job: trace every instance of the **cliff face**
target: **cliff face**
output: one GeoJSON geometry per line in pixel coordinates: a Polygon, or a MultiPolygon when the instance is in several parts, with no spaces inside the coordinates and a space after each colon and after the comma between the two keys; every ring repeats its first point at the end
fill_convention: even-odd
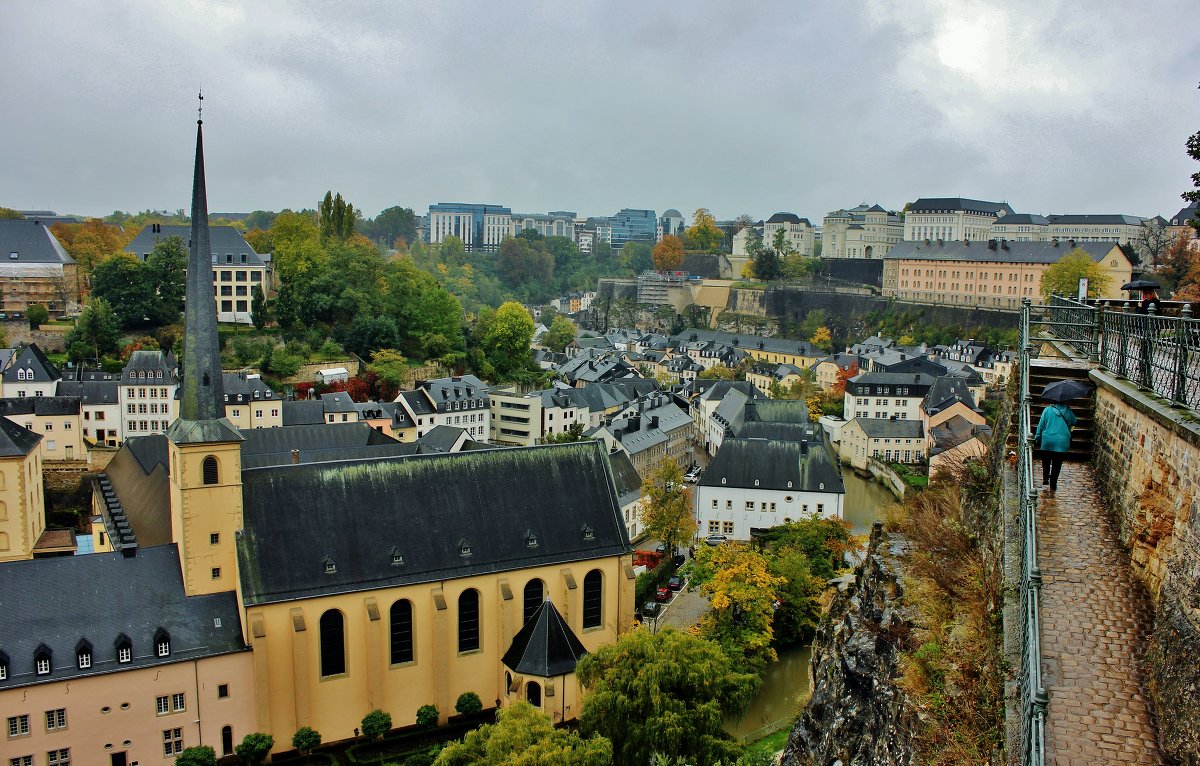
{"type": "Polygon", "coordinates": [[[785,766],[905,766],[917,762],[912,747],[913,713],[903,692],[893,683],[899,672],[898,642],[909,630],[899,599],[902,593],[899,559],[907,546],[901,537],[887,535],[878,521],[871,536],[867,557],[854,583],[847,583],[836,596],[828,616],[813,643],[814,693],[791,733],[781,763],[785,766]]]}

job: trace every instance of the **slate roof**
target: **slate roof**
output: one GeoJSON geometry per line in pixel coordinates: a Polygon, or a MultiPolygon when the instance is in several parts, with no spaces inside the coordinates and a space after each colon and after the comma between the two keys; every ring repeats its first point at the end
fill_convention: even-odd
{"type": "Polygon", "coordinates": [[[608,459],[614,479],[620,507],[628,506],[642,497],[642,479],[636,470],[628,454],[622,450],[608,454],[608,459]]]}
{"type": "Polygon", "coordinates": [[[840,471],[824,442],[786,442],[757,438],[726,438],[701,479],[700,484],[707,487],[728,487],[752,489],[845,493],[840,471]]]}
{"type": "Polygon", "coordinates": [[[43,436],[31,431],[5,418],[0,418],[0,457],[26,456],[34,448],[43,436]]]}
{"type": "MultiPolygon", "coordinates": [[[[226,418],[203,420],[187,420],[181,417],[171,423],[166,432],[166,436],[173,442],[177,444],[198,443],[217,443],[242,441],[243,437],[238,429],[231,424],[226,418]]],[[[254,430],[267,430],[265,429],[250,429],[254,430]]]]}
{"type": "Polygon", "coordinates": [[[44,396],[40,397],[17,397],[0,399],[0,416],[15,416],[32,414],[38,416],[65,416],[79,414],[81,410],[81,399],[76,396],[44,396]]]}
{"type": "Polygon", "coordinates": [[[983,424],[974,424],[958,414],[943,423],[931,429],[930,435],[934,443],[930,451],[930,455],[936,455],[956,447],[977,437],[985,441],[992,433],[990,426],[983,424]]]}
{"type": "Polygon", "coordinates": [[[117,552],[0,563],[0,614],[0,650],[8,656],[11,668],[7,679],[0,682],[0,690],[185,661],[245,650],[234,592],[189,597],[185,595],[177,549],[171,545],[141,549],[133,558],[117,552]],[[38,677],[34,672],[34,654],[42,644],[52,651],[52,672],[38,677]],[[92,666],[86,670],[77,668],[75,649],[84,638],[92,645],[92,666]],[[118,665],[115,644],[122,634],[131,640],[132,662],[118,665]],[[170,656],[158,658],[153,645],[159,627],[169,634],[170,656]]]}
{"type": "Polygon", "coordinates": [[[459,441],[467,433],[465,429],[458,427],[441,424],[436,426],[418,439],[418,443],[423,447],[433,452],[448,453],[452,452],[459,441]]]}
{"type": "Polygon", "coordinates": [[[629,545],[604,447],[596,441],[569,444],[410,457],[281,466],[243,470],[244,533],[238,536],[238,550],[245,603],[256,604],[442,580],[544,565],[588,560],[627,553],[629,545]],[[531,529],[537,537],[537,547],[528,546],[525,533],[531,529]],[[326,573],[326,557],[333,562],[336,571],[326,573]],[[294,524],[295,513],[304,516],[305,524],[294,524]]]}
{"type": "Polygon", "coordinates": [[[1045,217],[1037,214],[1025,213],[1013,213],[1003,217],[995,223],[1000,224],[1008,225],[1013,224],[1040,225],[1047,225],[1050,221],[1045,217]]]}
{"type": "MultiPolygon", "coordinates": [[[[256,253],[237,229],[231,226],[209,226],[211,256],[213,266],[242,266],[265,267],[267,263],[260,254],[256,253]],[[232,256],[232,261],[227,260],[227,256],[232,256]]],[[[181,239],[186,247],[191,238],[191,225],[179,225],[161,224],[155,229],[154,225],[147,225],[139,233],[125,248],[125,252],[131,253],[144,260],[159,241],[173,236],[181,239]]]]}
{"type": "Polygon", "coordinates": [[[114,405],[119,403],[119,380],[93,380],[73,381],[61,380],[57,382],[56,392],[58,396],[66,396],[79,397],[84,407],[99,405],[114,405]]]}
{"type": "Polygon", "coordinates": [[[276,394],[260,377],[233,372],[223,372],[223,382],[224,402],[229,403],[241,403],[255,401],[278,401],[276,394]]]}
{"type": "Polygon", "coordinates": [[[1200,216],[1200,203],[1193,203],[1180,209],[1170,220],[1170,225],[1187,225],[1189,221],[1196,217],[1200,216]]]}
{"type": "Polygon", "coordinates": [[[769,224],[784,223],[798,224],[802,221],[796,214],[787,212],[777,212],[764,222],[769,224]]]}
{"type": "Polygon", "coordinates": [[[859,394],[857,393],[866,386],[883,385],[907,385],[914,389],[910,395],[923,395],[925,391],[916,391],[915,388],[932,386],[936,378],[926,373],[896,372],[863,372],[847,381],[847,393],[855,395],[866,395],[870,392],[864,390],[859,394]]]}
{"type": "Polygon", "coordinates": [[[172,385],[178,383],[179,366],[173,354],[169,352],[165,353],[160,350],[137,350],[132,353],[121,373],[122,383],[126,385],[147,385],[151,383],[158,385],[172,385]],[[142,370],[148,374],[143,379],[137,374],[142,370]],[[157,372],[162,372],[162,378],[158,377],[157,372]]]}
{"type": "Polygon", "coordinates": [[[397,401],[403,401],[415,416],[421,416],[434,414],[436,410],[430,402],[428,397],[423,390],[414,390],[412,391],[403,391],[399,392],[397,401]]]}
{"type": "Polygon", "coordinates": [[[347,392],[333,392],[321,394],[320,399],[323,405],[325,413],[344,413],[357,412],[355,404],[347,392]]]}
{"type": "Polygon", "coordinates": [[[810,414],[807,402],[802,400],[771,399],[766,398],[756,400],[751,404],[750,411],[747,415],[747,420],[754,420],[762,422],[797,424],[805,425],[811,423],[810,414]]]}
{"type": "Polygon", "coordinates": [[[301,463],[320,462],[337,459],[351,459],[350,450],[355,450],[353,457],[383,456],[416,453],[416,445],[406,445],[400,450],[400,443],[364,422],[351,422],[327,424],[319,422],[311,425],[285,426],[281,428],[249,429],[245,431],[241,451],[243,469],[292,464],[292,450],[299,450],[301,463]]]}
{"type": "Polygon", "coordinates": [[[1050,264],[1058,262],[1064,255],[1074,249],[1081,249],[1095,261],[1100,261],[1115,249],[1121,249],[1113,242],[1075,242],[1073,246],[1066,241],[1044,242],[1007,240],[1004,244],[989,248],[996,243],[954,241],[941,242],[906,241],[896,244],[882,257],[891,259],[946,261],[951,260],[961,261],[1050,264]]]}
{"type": "Polygon", "coordinates": [[[966,404],[968,408],[975,409],[974,399],[968,387],[965,378],[944,376],[938,378],[930,388],[924,397],[922,405],[924,410],[929,414],[933,414],[960,401],[966,404]]]}
{"type": "Polygon", "coordinates": [[[587,650],[559,613],[552,601],[546,599],[514,637],[501,662],[515,673],[547,678],[573,673],[579,659],[587,654],[587,650]]]}
{"type": "Polygon", "coordinates": [[[450,409],[448,404],[454,402],[469,402],[477,406],[482,399],[486,407],[486,399],[490,391],[490,386],[474,375],[467,375],[446,377],[418,382],[416,388],[426,390],[439,411],[446,411],[450,409]]]}
{"type": "Polygon", "coordinates": [[[869,438],[921,438],[924,434],[922,422],[918,420],[887,419],[869,418],[856,418],[850,422],[857,423],[869,438]]]}
{"type": "Polygon", "coordinates": [[[969,198],[921,198],[911,203],[907,211],[911,213],[921,213],[947,211],[963,211],[1003,216],[1014,213],[1009,204],[1002,202],[993,202],[970,199],[969,198]]]}
{"type": "Polygon", "coordinates": [[[73,260],[48,227],[35,220],[5,220],[0,220],[0,249],[4,254],[3,264],[73,264],[73,260]],[[14,252],[18,253],[17,260],[6,256],[14,252]]]}
{"type": "MultiPolygon", "coordinates": [[[[167,437],[155,434],[128,438],[110,461],[98,480],[109,482],[119,504],[119,512],[109,514],[114,524],[124,518],[135,532],[137,544],[149,547],[172,543],[170,508],[170,489],[167,471],[168,453],[167,437]]],[[[106,506],[117,511],[118,505],[106,506]]]]}
{"type": "Polygon", "coordinates": [[[769,353],[791,354],[812,357],[823,357],[825,353],[806,340],[789,339],[759,336],[751,334],[726,332],[699,328],[685,330],[671,338],[673,345],[678,348],[688,343],[713,343],[722,344],[743,350],[757,350],[769,353]]]}
{"type": "Polygon", "coordinates": [[[62,377],[61,372],[45,355],[36,343],[32,343],[20,351],[16,359],[8,368],[3,371],[3,380],[7,383],[41,383],[57,381],[62,377]],[[18,370],[27,370],[27,377],[23,380],[18,380],[18,370]],[[28,371],[32,371],[32,377],[28,377],[28,371]]]}
{"type": "Polygon", "coordinates": [[[1046,216],[1051,225],[1142,225],[1144,221],[1141,217],[1121,214],[1062,214],[1046,216]]]}
{"type": "Polygon", "coordinates": [[[760,438],[774,441],[793,442],[821,442],[824,437],[824,431],[818,424],[808,423],[771,422],[749,421],[744,423],[734,435],[741,439],[760,438]]]}
{"type": "MultiPolygon", "coordinates": [[[[282,426],[316,425],[324,422],[324,403],[319,400],[282,401],[282,426]]],[[[254,429],[258,431],[267,429],[254,429]]]]}

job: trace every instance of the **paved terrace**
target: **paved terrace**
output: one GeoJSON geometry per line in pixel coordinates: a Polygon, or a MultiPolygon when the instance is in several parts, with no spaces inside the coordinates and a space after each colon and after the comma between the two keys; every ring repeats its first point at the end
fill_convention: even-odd
{"type": "MultiPolygon", "coordinates": [[[[1043,490],[1039,503],[1042,634],[1043,677],[1049,697],[1046,731],[1046,763],[1061,766],[1098,766],[1102,764],[1162,764],[1150,702],[1145,695],[1146,676],[1142,664],[1150,621],[1150,604],[1146,593],[1130,572],[1129,559],[1086,463],[1064,464],[1056,497],[1043,490]]],[[[1040,482],[1040,460],[1034,477],[1040,482]]]]}

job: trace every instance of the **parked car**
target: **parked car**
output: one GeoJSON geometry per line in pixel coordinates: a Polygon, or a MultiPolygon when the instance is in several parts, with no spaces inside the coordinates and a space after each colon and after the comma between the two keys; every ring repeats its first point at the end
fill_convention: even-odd
{"type": "Polygon", "coordinates": [[[699,467],[695,467],[687,472],[684,477],[685,481],[689,483],[697,483],[699,480],[703,472],[699,467]]]}
{"type": "Polygon", "coordinates": [[[705,540],[706,544],[714,547],[726,542],[727,538],[725,535],[710,535],[705,540]]]}
{"type": "Polygon", "coordinates": [[[672,591],[679,591],[682,589],[684,582],[682,578],[678,576],[672,576],[668,582],[668,588],[672,591]]]}
{"type": "Polygon", "coordinates": [[[671,590],[667,587],[659,587],[656,591],[655,600],[659,602],[668,602],[671,598],[671,590]]]}
{"type": "Polygon", "coordinates": [[[648,601],[643,604],[641,611],[643,617],[652,617],[657,615],[659,610],[659,604],[654,601],[648,601]]]}
{"type": "Polygon", "coordinates": [[[655,547],[655,552],[659,554],[665,554],[667,551],[667,547],[665,543],[660,543],[655,547]]]}

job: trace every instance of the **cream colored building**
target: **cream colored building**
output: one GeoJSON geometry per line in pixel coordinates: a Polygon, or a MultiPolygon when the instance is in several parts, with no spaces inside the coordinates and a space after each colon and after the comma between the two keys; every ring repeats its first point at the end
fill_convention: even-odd
{"type": "Polygon", "coordinates": [[[20,399],[0,399],[0,415],[15,423],[43,436],[40,448],[44,461],[86,461],[88,457],[84,436],[81,401],[78,397],[66,396],[39,396],[20,399]]]}
{"type": "Polygon", "coordinates": [[[813,226],[809,220],[787,212],[777,212],[763,223],[763,247],[773,247],[778,232],[783,231],[785,240],[795,254],[807,257],[813,256],[815,247],[815,234],[813,226]]]}
{"type": "Polygon", "coordinates": [[[40,445],[41,435],[7,419],[0,419],[0,562],[32,558],[36,547],[46,529],[41,472],[42,463],[40,445]]]}
{"type": "Polygon", "coordinates": [[[1136,243],[1147,220],[1137,216],[1118,214],[1081,214],[1079,215],[1049,215],[1047,233],[1050,239],[1071,240],[1078,242],[1114,242],[1124,245],[1128,245],[1136,243]]]}
{"type": "Polygon", "coordinates": [[[834,211],[824,217],[822,229],[822,258],[882,258],[892,247],[903,239],[904,227],[898,214],[886,210],[877,204],[869,206],[864,203],[854,208],[834,211]]]}
{"type": "Polygon", "coordinates": [[[991,225],[991,239],[997,240],[1020,241],[1048,241],[1052,238],[1049,233],[1049,220],[1043,216],[1035,214],[1028,214],[1014,213],[998,219],[991,225]]]}
{"type": "Polygon", "coordinates": [[[238,429],[248,429],[282,427],[282,403],[273,390],[264,383],[258,374],[223,373],[223,378],[226,418],[238,429]]]}
{"type": "Polygon", "coordinates": [[[904,222],[904,240],[915,241],[964,241],[978,242],[985,241],[991,237],[991,226],[999,219],[1014,212],[1008,204],[961,198],[920,198],[906,208],[904,222]]]}
{"type": "Polygon", "coordinates": [[[1099,242],[993,242],[966,242],[956,241],[943,243],[905,242],[893,249],[885,260],[883,295],[910,302],[941,304],[1013,310],[1019,308],[1022,298],[1039,301],[1042,276],[1046,269],[1073,250],[1081,250],[1096,261],[1110,277],[1110,286],[1102,298],[1121,298],[1120,286],[1131,279],[1133,265],[1117,243],[1099,242]]]}

